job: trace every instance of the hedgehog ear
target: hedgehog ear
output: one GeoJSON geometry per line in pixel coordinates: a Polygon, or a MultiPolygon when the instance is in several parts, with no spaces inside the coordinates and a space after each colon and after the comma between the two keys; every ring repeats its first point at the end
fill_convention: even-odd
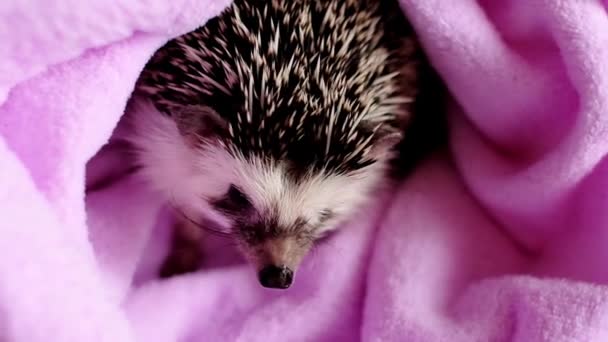
{"type": "Polygon", "coordinates": [[[186,140],[195,145],[199,144],[202,140],[211,141],[223,138],[228,133],[227,123],[216,111],[209,107],[200,105],[183,106],[174,116],[179,130],[186,140]]]}
{"type": "Polygon", "coordinates": [[[375,142],[372,147],[371,151],[371,155],[376,159],[381,159],[392,152],[396,146],[400,143],[404,136],[403,132],[399,131],[382,132],[379,137],[375,142]]]}

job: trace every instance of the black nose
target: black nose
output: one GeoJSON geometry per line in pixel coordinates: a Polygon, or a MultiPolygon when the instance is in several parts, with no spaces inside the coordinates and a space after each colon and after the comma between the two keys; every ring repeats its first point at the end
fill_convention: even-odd
{"type": "Polygon", "coordinates": [[[272,288],[284,289],[289,288],[292,283],[293,277],[293,272],[288,268],[284,266],[278,266],[270,265],[263,268],[258,274],[260,283],[263,287],[272,288]]]}

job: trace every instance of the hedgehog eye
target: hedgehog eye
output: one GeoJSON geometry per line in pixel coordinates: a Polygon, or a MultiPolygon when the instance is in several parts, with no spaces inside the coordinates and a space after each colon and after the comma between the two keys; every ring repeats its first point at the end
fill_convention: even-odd
{"type": "Polygon", "coordinates": [[[242,209],[247,208],[251,206],[251,202],[250,201],[244,193],[237,187],[233,184],[231,184],[227,194],[227,196],[231,203],[238,208],[242,209]]]}
{"type": "Polygon", "coordinates": [[[319,214],[319,222],[322,223],[323,223],[332,218],[333,216],[334,215],[332,210],[328,209],[323,209],[325,210],[321,210],[319,214]]]}
{"type": "Polygon", "coordinates": [[[247,211],[252,208],[252,204],[248,197],[236,186],[233,184],[231,184],[226,194],[220,199],[213,201],[215,208],[226,213],[233,215],[242,213],[247,211]]]}

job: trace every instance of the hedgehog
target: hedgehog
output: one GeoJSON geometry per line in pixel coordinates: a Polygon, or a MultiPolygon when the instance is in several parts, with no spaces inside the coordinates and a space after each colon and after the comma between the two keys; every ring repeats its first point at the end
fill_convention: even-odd
{"type": "Polygon", "coordinates": [[[298,266],[316,243],[346,224],[388,181],[393,163],[415,114],[415,104],[420,92],[425,59],[415,34],[396,0],[236,0],[220,14],[193,31],[171,40],[154,53],[139,77],[129,105],[129,139],[135,148],[137,161],[145,178],[177,211],[172,249],[160,271],[162,278],[195,271],[200,267],[200,240],[207,230],[230,236],[256,273],[260,284],[265,288],[286,289],[292,285],[298,266]]]}

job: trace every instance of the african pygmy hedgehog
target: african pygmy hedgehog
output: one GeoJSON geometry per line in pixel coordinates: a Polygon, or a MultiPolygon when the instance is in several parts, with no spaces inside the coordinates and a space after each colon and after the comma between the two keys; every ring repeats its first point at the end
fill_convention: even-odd
{"type": "Polygon", "coordinates": [[[183,214],[175,232],[174,248],[160,273],[165,276],[197,269],[197,242],[205,227],[233,236],[244,255],[256,269],[261,285],[272,288],[287,288],[291,285],[297,266],[315,241],[338,227],[356,211],[379,185],[385,183],[389,167],[414,111],[424,58],[413,31],[395,0],[236,0],[229,8],[194,31],[172,40],[155,53],[140,76],[130,105],[132,134],[130,140],[135,146],[143,174],[183,214]]]}

